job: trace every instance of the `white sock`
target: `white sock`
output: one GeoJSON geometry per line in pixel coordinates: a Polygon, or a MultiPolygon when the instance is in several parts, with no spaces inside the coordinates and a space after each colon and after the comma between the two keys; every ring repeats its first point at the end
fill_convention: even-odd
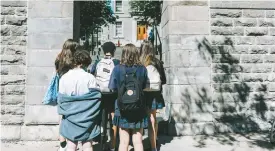
{"type": "Polygon", "coordinates": [[[152,149],[152,151],[157,151],[157,149],[152,149]]]}
{"type": "Polygon", "coordinates": [[[115,151],[115,149],[110,149],[110,151],[115,151]]]}

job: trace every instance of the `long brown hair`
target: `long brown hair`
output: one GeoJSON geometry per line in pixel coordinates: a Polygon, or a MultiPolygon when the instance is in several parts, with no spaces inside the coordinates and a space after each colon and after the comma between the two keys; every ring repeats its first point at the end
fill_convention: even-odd
{"type": "Polygon", "coordinates": [[[63,45],[62,51],[59,54],[56,59],[56,67],[57,73],[61,76],[67,72],[71,69],[73,68],[73,55],[76,51],[79,46],[79,44],[71,39],[67,39],[63,45]]]}
{"type": "Polygon", "coordinates": [[[155,60],[155,55],[152,43],[146,40],[141,44],[140,51],[140,60],[141,62],[145,67],[151,64],[155,64],[153,63],[155,60]]]}
{"type": "Polygon", "coordinates": [[[127,44],[123,47],[121,59],[121,64],[128,66],[139,65],[141,65],[139,58],[140,56],[139,52],[135,45],[131,44],[127,44]]]}

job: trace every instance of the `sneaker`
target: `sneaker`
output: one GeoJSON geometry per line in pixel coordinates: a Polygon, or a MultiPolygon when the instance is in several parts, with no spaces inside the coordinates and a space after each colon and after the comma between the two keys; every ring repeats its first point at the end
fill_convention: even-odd
{"type": "Polygon", "coordinates": [[[66,146],[63,148],[60,146],[58,150],[59,151],[66,151],[67,150],[67,146],[66,146]]]}

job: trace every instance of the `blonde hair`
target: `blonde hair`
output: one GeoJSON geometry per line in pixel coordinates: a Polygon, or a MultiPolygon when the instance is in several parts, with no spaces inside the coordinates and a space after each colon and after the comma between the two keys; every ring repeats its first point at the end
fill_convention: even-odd
{"type": "Polygon", "coordinates": [[[121,59],[121,64],[128,66],[139,65],[141,65],[139,58],[140,56],[139,52],[135,45],[131,44],[127,44],[123,47],[121,59]]]}
{"type": "Polygon", "coordinates": [[[155,57],[155,55],[152,43],[146,40],[141,44],[140,51],[140,60],[141,62],[145,67],[153,63],[151,62],[154,61],[155,57]]]}

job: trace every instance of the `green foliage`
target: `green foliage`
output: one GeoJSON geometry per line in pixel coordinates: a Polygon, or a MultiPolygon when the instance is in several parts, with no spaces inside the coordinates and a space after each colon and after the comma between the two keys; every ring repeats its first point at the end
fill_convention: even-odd
{"type": "Polygon", "coordinates": [[[109,23],[114,24],[116,20],[117,17],[113,15],[111,8],[108,1],[83,1],[81,2],[80,3],[80,19],[81,29],[83,29],[86,31],[84,32],[90,31],[90,32],[94,30],[96,28],[98,28],[109,23]]]}
{"type": "Polygon", "coordinates": [[[130,12],[131,16],[136,17],[137,20],[140,21],[141,24],[148,25],[159,25],[161,21],[161,10],[163,1],[161,0],[157,1],[157,0],[143,1],[137,0],[132,0],[129,2],[130,6],[130,12]],[[155,23],[151,22],[149,22],[149,20],[154,21],[155,19],[155,23]]]}

